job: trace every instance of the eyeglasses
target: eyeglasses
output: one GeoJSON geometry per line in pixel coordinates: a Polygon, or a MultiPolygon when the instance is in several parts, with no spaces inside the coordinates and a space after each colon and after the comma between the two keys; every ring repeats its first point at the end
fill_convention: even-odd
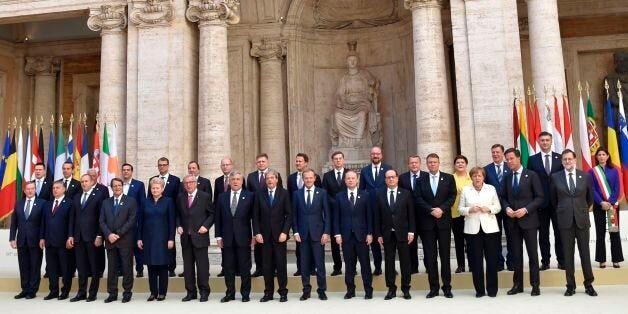
{"type": "Polygon", "coordinates": [[[169,165],[170,164],[158,164],[158,167],[165,167],[169,165]]]}

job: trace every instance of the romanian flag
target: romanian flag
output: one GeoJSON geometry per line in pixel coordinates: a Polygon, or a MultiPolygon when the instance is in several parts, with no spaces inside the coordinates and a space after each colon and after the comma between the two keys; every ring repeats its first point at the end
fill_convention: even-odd
{"type": "Polygon", "coordinates": [[[528,133],[527,132],[526,110],[527,106],[523,101],[519,100],[519,127],[520,131],[519,142],[519,148],[521,152],[521,161],[524,168],[527,167],[527,162],[530,155],[529,150],[529,142],[527,138],[528,133]]]}
{"type": "Polygon", "coordinates": [[[571,122],[569,104],[567,99],[565,95],[563,95],[563,129],[564,127],[563,134],[563,141],[566,149],[571,149],[569,150],[575,151],[572,134],[572,126],[571,122]]]}
{"type": "Polygon", "coordinates": [[[9,135],[7,135],[3,152],[3,157],[6,158],[4,172],[2,181],[2,185],[0,188],[0,221],[10,216],[14,209],[17,198],[16,199],[17,191],[17,156],[15,146],[15,136],[13,136],[12,144],[9,144],[9,135]]]}
{"type": "Polygon", "coordinates": [[[609,97],[607,97],[606,108],[607,139],[607,147],[609,151],[610,155],[610,160],[614,167],[618,170],[620,182],[620,191],[619,195],[618,200],[622,200],[624,197],[624,185],[622,173],[621,168],[621,164],[619,152],[619,148],[617,139],[616,124],[614,120],[614,111],[609,97]]]}
{"type": "Polygon", "coordinates": [[[72,156],[73,163],[74,165],[73,178],[80,181],[81,161],[82,141],[83,133],[82,135],[82,130],[80,122],[79,122],[77,126],[77,132],[76,142],[74,146],[74,150],[71,152],[72,156]]]}

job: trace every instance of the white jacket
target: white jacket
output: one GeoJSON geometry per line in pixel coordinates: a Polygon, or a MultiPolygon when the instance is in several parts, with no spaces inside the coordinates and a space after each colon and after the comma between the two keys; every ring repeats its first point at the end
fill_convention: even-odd
{"type": "Polygon", "coordinates": [[[458,209],[461,215],[465,216],[464,234],[477,234],[479,231],[481,226],[484,233],[490,233],[499,232],[499,226],[495,215],[501,210],[501,206],[495,188],[491,185],[484,183],[482,187],[481,191],[477,191],[473,185],[466,186],[462,190],[458,209]],[[490,209],[490,213],[470,213],[469,210],[474,206],[487,207],[490,209]]]}

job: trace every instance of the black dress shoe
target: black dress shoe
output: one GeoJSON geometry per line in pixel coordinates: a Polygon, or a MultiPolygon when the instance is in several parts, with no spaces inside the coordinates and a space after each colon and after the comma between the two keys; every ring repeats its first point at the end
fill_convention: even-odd
{"type": "Polygon", "coordinates": [[[301,276],[301,272],[302,271],[298,270],[292,275],[295,276],[301,276]]]}
{"type": "Polygon", "coordinates": [[[59,295],[58,300],[64,300],[68,298],[69,296],[69,294],[67,293],[61,293],[63,294],[59,295]]]}
{"type": "Polygon", "coordinates": [[[382,275],[382,271],[380,267],[379,269],[377,268],[373,271],[372,275],[375,276],[377,276],[382,275]]]}
{"type": "Polygon", "coordinates": [[[221,270],[218,274],[217,276],[220,277],[224,277],[224,270],[221,270]]]}
{"type": "Polygon", "coordinates": [[[77,295],[69,300],[71,301],[69,302],[76,302],[84,300],[86,300],[86,296],[84,295],[77,295]]]}
{"type": "Polygon", "coordinates": [[[496,293],[489,293],[488,296],[492,298],[496,297],[496,293]]]}
{"type": "Polygon", "coordinates": [[[184,272],[180,273],[176,276],[180,277],[184,277],[186,275],[183,273],[184,272]]]}
{"type": "Polygon", "coordinates": [[[122,303],[127,303],[131,301],[131,296],[129,295],[125,295],[127,296],[123,296],[122,303]]]}
{"type": "Polygon", "coordinates": [[[390,300],[396,297],[396,291],[394,290],[389,290],[386,295],[384,299],[386,300],[390,300]]]}
{"type": "Polygon", "coordinates": [[[403,298],[407,300],[411,299],[411,295],[410,295],[409,291],[403,291],[403,298]]]}
{"type": "Polygon", "coordinates": [[[620,264],[618,263],[613,263],[613,268],[620,268],[620,264]]]}
{"type": "Polygon", "coordinates": [[[45,275],[44,273],[43,278],[49,278],[49,276],[47,272],[45,272],[45,275]]]}
{"type": "Polygon", "coordinates": [[[310,276],[316,276],[316,272],[317,271],[313,270],[310,272],[310,276]]]}
{"type": "Polygon", "coordinates": [[[453,298],[453,294],[452,294],[451,290],[448,289],[443,291],[444,292],[444,296],[447,298],[453,298]]]}
{"type": "Polygon", "coordinates": [[[243,296],[241,300],[243,302],[248,302],[250,301],[250,297],[248,296],[243,296]]]}
{"type": "Polygon", "coordinates": [[[366,291],[364,298],[364,299],[369,300],[373,298],[373,292],[371,291],[367,292],[366,291]]]}
{"type": "Polygon", "coordinates": [[[594,288],[591,286],[585,288],[585,293],[590,296],[596,296],[598,295],[594,288]]]}
{"type": "Polygon", "coordinates": [[[27,295],[27,293],[23,291],[18,294],[14,296],[14,299],[22,299],[26,297],[27,295]]]}
{"type": "Polygon", "coordinates": [[[565,268],[563,264],[558,264],[558,267],[557,268],[561,270],[565,270],[565,268]]]}
{"type": "Polygon", "coordinates": [[[271,295],[264,295],[260,300],[260,302],[267,302],[273,300],[273,296],[271,295]]]}
{"type": "Polygon", "coordinates": [[[318,295],[319,300],[324,300],[322,301],[328,300],[328,298],[325,292],[319,292],[318,295]]]}
{"type": "Polygon", "coordinates": [[[255,272],[251,274],[251,277],[259,277],[263,276],[262,272],[260,270],[256,270],[255,272]]]}
{"type": "Polygon", "coordinates": [[[342,273],[342,271],[338,269],[334,269],[332,273],[331,272],[331,276],[335,276],[343,274],[342,273]]]}
{"type": "Polygon", "coordinates": [[[171,277],[175,277],[176,275],[174,271],[169,271],[169,272],[168,276],[171,277]]]}
{"type": "Polygon", "coordinates": [[[544,271],[550,269],[550,268],[549,264],[542,264],[540,268],[539,269],[540,271],[544,271]]]}
{"type": "Polygon", "coordinates": [[[522,287],[514,286],[507,292],[507,295],[513,295],[524,292],[522,287]]]}
{"type": "Polygon", "coordinates": [[[414,270],[413,271],[412,269],[411,274],[416,274],[420,272],[416,269],[414,270]]]}
{"type": "Polygon", "coordinates": [[[540,294],[540,290],[538,286],[534,286],[536,287],[533,287],[531,292],[531,296],[539,296],[540,294]]]}
{"type": "Polygon", "coordinates": [[[144,277],[144,273],[142,272],[137,272],[136,278],[142,278],[144,277]]]}
{"type": "Polygon", "coordinates": [[[350,299],[354,297],[355,297],[355,293],[354,291],[350,291],[348,292],[344,295],[344,299],[350,299]]]}
{"type": "Polygon", "coordinates": [[[575,293],[575,289],[569,288],[565,291],[564,296],[573,296],[575,293]]]}
{"type": "Polygon", "coordinates": [[[200,298],[199,301],[202,302],[207,302],[208,300],[209,295],[207,294],[202,294],[201,296],[200,294],[200,298]]]}
{"type": "Polygon", "coordinates": [[[187,302],[198,298],[197,297],[196,295],[188,294],[183,298],[182,297],[182,302],[187,302]]]}
{"type": "Polygon", "coordinates": [[[462,267],[457,267],[455,271],[455,273],[460,273],[465,272],[465,268],[464,266],[462,267]]]}
{"type": "Polygon", "coordinates": [[[287,295],[281,295],[279,301],[282,302],[287,302],[288,300],[287,295]]]}
{"type": "Polygon", "coordinates": [[[104,301],[104,303],[110,303],[117,300],[117,296],[113,295],[109,295],[104,301]]]}
{"type": "Polygon", "coordinates": [[[151,294],[147,300],[149,302],[154,301],[156,299],[156,295],[151,294]]]}
{"type": "Polygon", "coordinates": [[[227,295],[225,297],[221,298],[220,302],[222,303],[226,303],[230,301],[235,300],[235,296],[227,295]]]}
{"type": "Polygon", "coordinates": [[[310,298],[311,296],[311,294],[309,293],[303,293],[301,297],[300,298],[301,301],[304,301],[310,298]]]}
{"type": "Polygon", "coordinates": [[[158,295],[156,299],[158,301],[164,301],[165,299],[165,295],[158,295]]]}
{"type": "Polygon", "coordinates": [[[510,271],[514,271],[514,267],[512,266],[507,266],[507,270],[510,271]]]}
{"type": "Polygon", "coordinates": [[[48,294],[48,295],[44,297],[44,301],[45,300],[57,299],[59,297],[58,293],[52,293],[48,294]]]}
{"type": "Polygon", "coordinates": [[[497,271],[499,272],[504,270],[504,265],[501,265],[501,264],[497,266],[497,271]]]}
{"type": "Polygon", "coordinates": [[[26,299],[30,299],[28,300],[36,298],[36,294],[32,293],[30,293],[26,295],[25,298],[26,299]]]}
{"type": "Polygon", "coordinates": [[[484,297],[485,295],[485,293],[476,292],[476,293],[475,297],[478,298],[484,297]]]}
{"type": "Polygon", "coordinates": [[[95,295],[89,295],[86,300],[86,302],[92,302],[96,300],[97,298],[98,297],[94,294],[95,295]]]}
{"type": "Polygon", "coordinates": [[[431,299],[429,298],[433,298],[439,295],[439,291],[437,290],[432,290],[434,291],[430,291],[426,296],[426,298],[431,299]]]}

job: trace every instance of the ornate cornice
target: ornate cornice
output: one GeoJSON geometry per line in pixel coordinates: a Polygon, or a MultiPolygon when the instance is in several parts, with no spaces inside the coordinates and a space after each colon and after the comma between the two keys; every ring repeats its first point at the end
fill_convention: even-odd
{"type": "Polygon", "coordinates": [[[174,5],[173,0],[133,0],[132,9],[129,15],[132,22],[139,27],[168,26],[170,25],[174,18],[174,5]]]}
{"type": "Polygon", "coordinates": [[[200,26],[206,25],[227,24],[237,24],[240,19],[239,10],[240,4],[240,0],[190,0],[189,5],[186,11],[186,16],[189,21],[194,22],[198,22],[200,26]]]}
{"type": "Polygon", "coordinates": [[[49,57],[26,57],[25,72],[28,75],[55,75],[60,69],[60,59],[56,57],[47,56],[49,57]]]}
{"type": "Polygon", "coordinates": [[[423,8],[442,8],[443,2],[443,0],[404,0],[404,7],[409,10],[413,10],[423,8]]]}
{"type": "Polygon", "coordinates": [[[287,48],[286,41],[279,38],[263,38],[260,40],[252,43],[252,48],[250,52],[251,56],[259,58],[260,63],[269,61],[282,60],[287,52],[287,48]]]}
{"type": "Polygon", "coordinates": [[[98,8],[90,8],[90,16],[87,22],[89,29],[93,31],[112,32],[118,32],[123,30],[127,26],[126,5],[103,5],[98,8]]]}

